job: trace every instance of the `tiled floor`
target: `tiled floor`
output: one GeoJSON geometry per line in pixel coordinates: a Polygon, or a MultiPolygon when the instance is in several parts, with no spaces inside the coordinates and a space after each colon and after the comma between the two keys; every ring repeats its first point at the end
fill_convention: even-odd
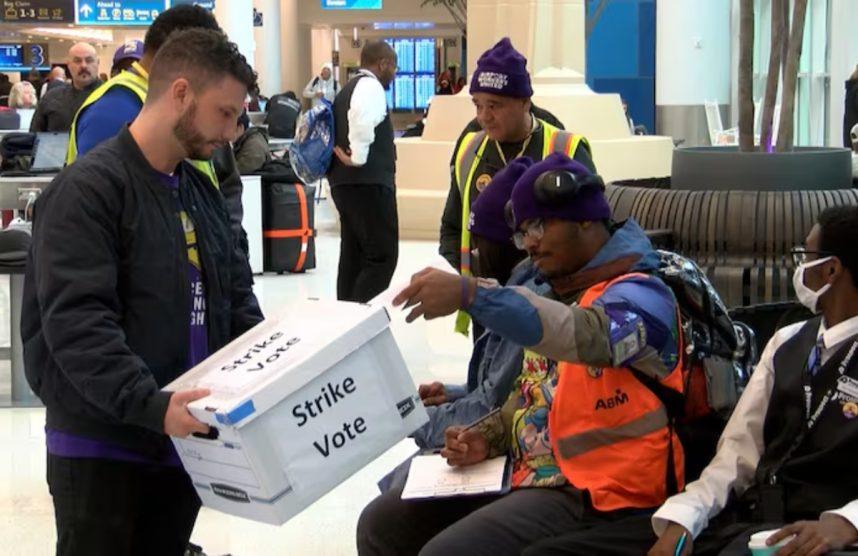
{"type": "MultiPolygon", "coordinates": [[[[210,554],[232,554],[236,556],[269,555],[345,555],[354,553],[354,530],[360,510],[377,494],[374,482],[413,451],[414,443],[407,439],[391,449],[282,527],[259,524],[206,509],[201,511],[192,539],[210,554]]],[[[45,482],[44,409],[0,409],[0,526],[0,554],[36,556],[52,554],[55,538],[52,506],[45,482]]],[[[395,315],[392,328],[416,383],[433,380],[464,381],[470,346],[469,340],[452,332],[453,318],[405,324],[403,315],[395,315]]],[[[335,212],[327,200],[317,208],[317,224],[319,228],[317,269],[302,275],[269,275],[258,278],[255,289],[266,312],[288,311],[290,302],[307,297],[334,298],[338,246],[335,212]]],[[[402,241],[400,245],[399,267],[394,280],[406,278],[434,256],[437,246],[434,242],[402,241]]],[[[8,392],[8,365],[0,361],[0,396],[8,392]]],[[[5,284],[0,284],[0,311],[6,312],[4,293],[8,295],[5,284]]],[[[0,327],[0,345],[6,345],[4,331],[0,327]]]]}

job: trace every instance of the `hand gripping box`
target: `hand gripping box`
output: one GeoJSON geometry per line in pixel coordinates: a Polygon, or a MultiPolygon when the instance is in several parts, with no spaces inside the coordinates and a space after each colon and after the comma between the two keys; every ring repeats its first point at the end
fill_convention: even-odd
{"type": "Polygon", "coordinates": [[[234,515],[277,525],[284,523],[426,422],[428,417],[390,329],[388,312],[382,307],[330,301],[309,301],[290,306],[281,317],[267,319],[164,388],[171,391],[208,387],[212,395],[189,404],[188,409],[198,419],[213,427],[212,438],[172,439],[204,505],[234,515]]]}

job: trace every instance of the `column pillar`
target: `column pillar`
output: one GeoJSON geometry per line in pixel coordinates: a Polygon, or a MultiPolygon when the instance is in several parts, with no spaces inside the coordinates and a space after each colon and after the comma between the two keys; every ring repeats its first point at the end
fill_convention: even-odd
{"type": "Polygon", "coordinates": [[[235,43],[240,51],[250,63],[254,63],[254,55],[255,47],[253,30],[252,9],[250,4],[245,2],[234,2],[220,1],[215,3],[214,15],[222,29],[227,35],[230,41],[235,43]]]}
{"type": "Polygon", "coordinates": [[[282,92],[281,87],[282,78],[281,71],[281,13],[279,0],[253,0],[253,7],[262,13],[263,21],[262,27],[253,27],[253,38],[256,45],[254,56],[254,67],[258,74],[259,86],[262,94],[269,97],[282,92]]]}
{"type": "Polygon", "coordinates": [[[718,102],[724,129],[730,127],[727,111],[730,104],[731,62],[731,0],[657,0],[656,5],[656,130],[658,134],[686,140],[683,146],[698,146],[710,144],[709,131],[704,108],[704,101],[718,102]]]}
{"type": "Polygon", "coordinates": [[[508,36],[517,50],[528,58],[528,71],[534,76],[546,69],[562,70],[569,75],[583,76],[585,69],[585,0],[553,0],[549,2],[542,0],[469,0],[468,6],[467,65],[471,72],[476,66],[476,61],[483,52],[492,46],[502,37],[508,36]]]}

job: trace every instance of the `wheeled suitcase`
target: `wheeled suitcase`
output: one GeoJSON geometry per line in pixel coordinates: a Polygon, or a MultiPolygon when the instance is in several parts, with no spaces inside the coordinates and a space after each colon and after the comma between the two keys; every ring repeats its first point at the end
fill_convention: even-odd
{"type": "Polygon", "coordinates": [[[306,185],[299,182],[287,182],[276,179],[267,180],[263,177],[263,271],[284,272],[303,272],[316,267],[314,216],[314,203],[315,187],[306,185]]]}

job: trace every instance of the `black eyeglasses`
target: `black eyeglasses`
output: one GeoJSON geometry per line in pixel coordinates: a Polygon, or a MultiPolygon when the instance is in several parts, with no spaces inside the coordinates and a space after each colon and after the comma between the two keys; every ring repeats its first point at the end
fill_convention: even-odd
{"type": "Polygon", "coordinates": [[[808,250],[804,247],[796,247],[791,250],[794,265],[799,266],[823,257],[833,256],[833,253],[825,251],[808,250]]]}

